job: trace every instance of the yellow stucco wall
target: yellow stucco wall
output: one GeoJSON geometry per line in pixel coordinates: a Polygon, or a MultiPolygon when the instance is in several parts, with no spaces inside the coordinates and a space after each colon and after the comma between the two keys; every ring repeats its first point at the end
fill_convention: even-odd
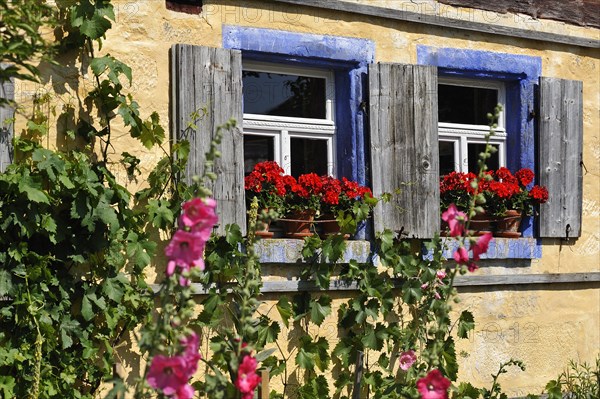
{"type": "MultiPolygon", "coordinates": [[[[116,24],[108,33],[101,53],[109,53],[133,67],[134,83],[130,90],[139,103],[144,116],[156,110],[167,129],[169,112],[169,48],[176,43],[221,47],[221,31],[224,24],[370,39],[375,43],[375,61],[416,63],[416,45],[484,50],[542,57],[543,76],[582,80],[584,85],[584,157],[583,232],[579,239],[566,242],[543,240],[542,259],[526,262],[499,261],[480,270],[480,274],[600,272],[600,51],[593,49],[471,32],[302,7],[290,7],[265,1],[207,1],[202,15],[191,15],[167,10],[163,0],[115,0],[116,24]]],[[[573,285],[563,284],[539,286],[504,287],[491,289],[461,289],[461,301],[456,310],[468,308],[474,311],[477,327],[471,339],[460,344],[458,351],[465,351],[461,361],[461,379],[487,386],[499,362],[514,357],[525,361],[529,371],[506,374],[502,381],[509,394],[539,393],[545,383],[556,376],[570,359],[592,362],[600,349],[600,290],[597,283],[573,285]]],[[[534,30],[600,39],[600,30],[568,25],[560,22],[535,20],[526,16],[486,13],[475,10],[458,9],[431,1],[411,2],[350,0],[358,2],[415,11],[417,5],[422,12],[534,30]]],[[[126,135],[124,129],[117,129],[114,156],[140,146],[126,135]]],[[[144,175],[150,171],[162,154],[155,151],[139,150],[144,175]]],[[[72,71],[64,67],[47,74],[49,84],[58,84],[72,76],[72,71]]],[[[30,83],[16,82],[17,101],[28,99],[37,88],[30,83]]],[[[124,172],[118,176],[132,191],[144,186],[144,180],[128,181],[124,172]]],[[[57,106],[74,102],[73,88],[68,86],[57,106]]],[[[57,146],[56,136],[50,136],[46,145],[57,146]]],[[[16,124],[17,132],[24,127],[20,117],[16,124]]]]}

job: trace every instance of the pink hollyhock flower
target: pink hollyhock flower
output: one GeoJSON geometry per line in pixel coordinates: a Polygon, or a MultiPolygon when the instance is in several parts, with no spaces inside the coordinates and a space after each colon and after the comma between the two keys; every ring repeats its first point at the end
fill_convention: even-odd
{"type": "Polygon", "coordinates": [[[187,371],[190,376],[194,374],[197,370],[198,363],[201,359],[201,355],[199,352],[199,339],[198,335],[194,332],[189,336],[181,339],[180,342],[184,350],[183,356],[187,364],[187,371]]]}
{"type": "Polygon", "coordinates": [[[428,288],[429,287],[429,283],[425,283],[421,285],[421,289],[424,290],[428,288]]]}
{"type": "Polygon", "coordinates": [[[400,368],[405,371],[409,369],[417,359],[414,351],[412,350],[408,350],[410,351],[403,352],[400,356],[399,360],[400,368]]]}
{"type": "Polygon", "coordinates": [[[473,259],[476,261],[480,259],[480,255],[485,253],[488,249],[489,243],[492,238],[492,233],[488,232],[479,237],[476,242],[473,246],[472,248],[473,252],[473,259]]]}
{"type": "Polygon", "coordinates": [[[256,373],[257,361],[253,356],[245,355],[238,369],[238,374],[235,383],[236,388],[242,393],[242,399],[252,399],[255,388],[257,387],[261,379],[256,373]]]}
{"type": "Polygon", "coordinates": [[[176,394],[173,397],[173,399],[192,399],[195,393],[194,389],[191,385],[187,384],[185,384],[177,390],[176,394]]]}
{"type": "Polygon", "coordinates": [[[204,241],[209,240],[213,226],[217,223],[218,219],[215,209],[216,209],[216,202],[214,199],[210,198],[203,200],[199,198],[195,198],[182,204],[182,214],[180,218],[181,224],[190,228],[191,231],[196,232],[201,236],[204,241]]]}
{"type": "Polygon", "coordinates": [[[167,267],[167,275],[170,276],[174,273],[176,265],[185,270],[188,270],[192,267],[198,267],[202,270],[204,270],[204,262],[202,258],[204,252],[205,242],[199,235],[193,232],[187,232],[182,230],[178,230],[173,237],[171,241],[165,249],[165,254],[169,259],[167,267]]]}
{"type": "Polygon", "coordinates": [[[434,291],[434,297],[439,300],[440,298],[441,300],[441,296],[438,291],[434,291]]]}
{"type": "Polygon", "coordinates": [[[422,399],[448,399],[447,391],[451,384],[450,380],[444,377],[440,371],[436,369],[434,369],[427,374],[427,376],[418,380],[416,385],[422,399]]]}
{"type": "Polygon", "coordinates": [[[438,270],[436,273],[437,278],[441,280],[445,278],[446,276],[446,272],[443,270],[438,270]]]}
{"type": "MultiPolygon", "coordinates": [[[[168,396],[178,395],[178,392],[185,392],[184,387],[188,382],[190,376],[187,371],[187,365],[185,359],[180,356],[169,357],[161,355],[157,355],[153,359],[146,379],[150,387],[161,390],[163,394],[168,396]]],[[[174,396],[178,399],[181,399],[177,396],[174,396]]]]}
{"type": "Polygon", "coordinates": [[[466,248],[461,246],[456,251],[453,256],[454,256],[455,261],[459,264],[467,264],[469,260],[469,257],[468,252],[466,248]]]}
{"type": "Polygon", "coordinates": [[[450,235],[453,237],[462,236],[464,232],[464,224],[467,220],[466,214],[462,212],[458,211],[457,207],[452,203],[448,208],[442,215],[442,220],[446,221],[450,229],[450,235]]]}

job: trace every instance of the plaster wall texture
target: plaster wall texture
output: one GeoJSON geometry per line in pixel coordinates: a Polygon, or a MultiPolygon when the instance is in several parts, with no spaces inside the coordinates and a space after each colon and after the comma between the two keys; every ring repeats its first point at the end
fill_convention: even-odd
{"type": "MultiPolygon", "coordinates": [[[[580,239],[563,242],[556,240],[542,240],[542,259],[530,261],[496,260],[477,272],[483,274],[598,272],[600,266],[600,50],[435,27],[304,7],[290,7],[265,1],[207,1],[201,15],[190,15],[167,10],[163,0],[115,0],[116,22],[108,34],[100,54],[109,53],[132,67],[134,79],[130,91],[139,103],[144,117],[154,110],[159,113],[164,127],[168,128],[169,108],[169,48],[176,43],[222,47],[222,25],[236,25],[297,32],[368,39],[375,44],[376,62],[417,63],[417,45],[491,51],[542,57],[542,76],[582,80],[584,85],[584,153],[583,230],[580,239]]],[[[496,287],[488,289],[462,289],[457,310],[468,308],[474,312],[477,328],[471,339],[459,344],[458,351],[461,355],[461,379],[481,385],[488,384],[499,363],[513,357],[524,360],[529,368],[525,373],[511,371],[503,377],[503,385],[510,395],[539,392],[548,380],[555,377],[570,359],[592,362],[600,349],[600,290],[597,283],[517,287],[496,287]]],[[[559,22],[534,20],[529,17],[507,14],[493,16],[482,11],[459,9],[431,1],[404,2],[371,0],[359,2],[395,8],[412,5],[456,15],[471,15],[477,21],[570,35],[599,38],[599,30],[567,25],[559,22]]],[[[145,186],[144,178],[161,157],[160,152],[143,149],[120,127],[116,126],[114,157],[119,158],[122,151],[135,152],[141,159],[142,177],[129,181],[124,171],[117,176],[132,192],[145,186]]],[[[46,86],[63,87],[56,105],[75,104],[76,93],[82,94],[91,85],[85,81],[73,84],[73,71],[78,66],[76,59],[70,66],[49,71],[46,86]]],[[[17,81],[17,101],[30,98],[36,87],[17,81]]],[[[51,147],[62,145],[56,135],[50,135],[45,144],[51,147]]],[[[16,121],[17,133],[23,128],[23,119],[16,121]]],[[[335,307],[345,298],[338,294],[335,307]]],[[[336,323],[335,317],[325,323],[336,323]]]]}

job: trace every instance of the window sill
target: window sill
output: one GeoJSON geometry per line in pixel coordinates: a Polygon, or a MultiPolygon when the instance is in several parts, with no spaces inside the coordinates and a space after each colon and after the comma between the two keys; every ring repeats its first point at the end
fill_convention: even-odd
{"type": "MultiPolygon", "coordinates": [[[[483,259],[539,259],[542,255],[541,245],[538,239],[532,237],[512,238],[498,238],[494,237],[489,244],[488,251],[480,257],[483,259]]],[[[447,247],[443,253],[444,257],[448,259],[452,259],[454,253],[459,247],[457,239],[447,238],[444,241],[447,247]]]]}
{"type": "MultiPolygon", "coordinates": [[[[288,239],[279,238],[275,239],[262,239],[256,242],[254,248],[261,264],[281,264],[300,263],[304,261],[302,254],[302,249],[304,245],[304,240],[296,239],[288,239]]],[[[346,243],[346,248],[341,260],[337,263],[348,263],[351,259],[363,264],[368,261],[371,254],[370,252],[371,246],[369,241],[359,240],[348,240],[346,243]]],[[[322,262],[327,263],[325,258],[322,262]]]]}

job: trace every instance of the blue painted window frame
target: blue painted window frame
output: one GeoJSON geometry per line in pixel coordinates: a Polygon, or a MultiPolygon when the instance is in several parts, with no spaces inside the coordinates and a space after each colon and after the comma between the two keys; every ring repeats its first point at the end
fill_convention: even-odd
{"type": "MultiPolygon", "coordinates": [[[[417,59],[419,64],[437,66],[439,75],[444,76],[501,81],[505,83],[506,91],[506,102],[505,106],[507,141],[507,167],[513,171],[523,168],[529,168],[535,171],[535,130],[533,114],[535,103],[535,89],[541,75],[542,63],[540,57],[466,49],[448,48],[441,48],[419,45],[417,49],[417,59]]],[[[533,237],[534,227],[532,218],[526,218],[523,222],[523,237],[533,237]]]]}
{"type": "Polygon", "coordinates": [[[374,61],[375,46],[372,41],[365,39],[291,32],[278,30],[225,25],[223,29],[222,38],[223,47],[229,49],[237,49],[242,51],[242,59],[263,62],[327,69],[334,71],[336,127],[336,170],[338,177],[345,177],[364,185],[368,183],[365,143],[366,121],[362,107],[367,98],[366,81],[368,65],[374,61]]]}

